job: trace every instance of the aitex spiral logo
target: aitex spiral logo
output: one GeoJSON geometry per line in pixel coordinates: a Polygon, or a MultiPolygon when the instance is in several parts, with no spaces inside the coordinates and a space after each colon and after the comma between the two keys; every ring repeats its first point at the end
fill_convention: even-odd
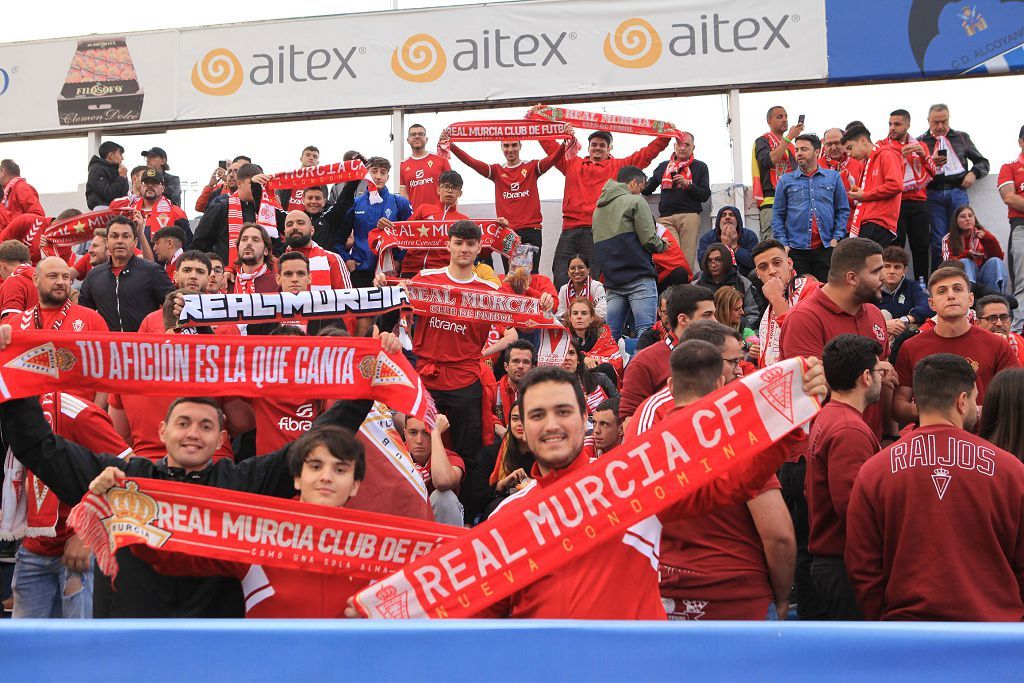
{"type": "Polygon", "coordinates": [[[193,67],[191,75],[191,81],[196,90],[208,95],[217,96],[224,96],[233,94],[240,88],[243,80],[243,71],[241,63],[231,51],[223,48],[218,48],[208,52],[201,60],[197,61],[193,67]]]}
{"type": "Polygon", "coordinates": [[[391,61],[391,67],[395,74],[405,80],[413,82],[428,82],[436,80],[442,75],[446,67],[447,57],[440,43],[430,34],[421,33],[410,36],[401,47],[394,50],[391,61]]]}
{"type": "Polygon", "coordinates": [[[658,61],[662,52],[662,44],[660,36],[654,27],[647,21],[641,18],[635,17],[623,20],[613,33],[607,34],[604,43],[604,55],[611,63],[624,68],[646,68],[658,61]]]}

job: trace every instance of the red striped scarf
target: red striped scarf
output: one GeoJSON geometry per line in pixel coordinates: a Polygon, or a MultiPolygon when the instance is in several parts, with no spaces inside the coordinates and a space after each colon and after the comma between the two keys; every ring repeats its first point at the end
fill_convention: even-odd
{"type": "Polygon", "coordinates": [[[674,175],[680,175],[686,180],[692,182],[692,174],[690,167],[694,160],[693,156],[684,161],[677,160],[674,154],[670,159],[662,177],[661,186],[662,190],[674,188],[674,175]]]}
{"type": "MultiPolygon", "coordinates": [[[[792,143],[787,143],[787,151],[780,160],[768,169],[772,187],[778,186],[778,179],[784,174],[794,170],[795,148],[792,143]]],[[[754,181],[752,185],[753,195],[759,209],[766,200],[760,176],[760,166],[757,159],[755,145],[753,157],[753,173],[754,181]]],[[[783,144],[783,139],[770,131],[761,136],[768,142],[770,151],[773,151],[783,144]]]]}
{"type": "MultiPolygon", "coordinates": [[[[580,111],[550,106],[542,106],[538,110],[527,112],[526,119],[567,122],[575,127],[596,130],[681,139],[685,133],[666,122],[650,119],[580,111]]],[[[580,144],[574,137],[566,151],[567,156],[575,156],[580,150],[580,144]]]]}

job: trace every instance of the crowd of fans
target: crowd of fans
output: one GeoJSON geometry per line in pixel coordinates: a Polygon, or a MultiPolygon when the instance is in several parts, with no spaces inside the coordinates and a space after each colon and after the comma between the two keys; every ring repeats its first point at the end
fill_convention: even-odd
{"type": "MultiPolygon", "coordinates": [[[[346,152],[366,165],[366,179],[282,192],[271,225],[257,216],[270,172],[242,153],[218,164],[195,204],[199,222],[189,221],[163,148],[145,151],[146,164],[127,170],[121,145],[107,140],[88,164],[88,209],[125,208],[76,253],[46,240],[47,225],[80,214],[73,208],[49,218],[14,160],[0,160],[0,349],[22,330],[178,334],[174,313],[181,292],[250,294],[375,286],[393,279],[527,295],[563,324],[568,342],[560,365],[538,367],[539,330],[416,317],[410,355],[440,414],[434,428],[411,416],[394,415],[408,455],[427,487],[434,520],[459,527],[479,524],[547,478],[580,467],[728,383],[790,357],[808,358],[805,390],[830,397],[805,438],[791,437],[762,455],[771,472],[663,516],[652,539],[654,553],[624,538],[575,561],[572,571],[526,587],[486,616],[708,619],[845,619],[1016,620],[1024,619],[1024,436],[1024,338],[1024,127],[1019,135],[1020,156],[1000,168],[997,185],[1011,224],[1006,248],[978,220],[966,191],[991,168],[966,132],[951,129],[949,108],[938,103],[927,111],[927,133],[913,137],[910,112],[894,110],[882,135],[858,121],[812,134],[775,106],[752,150],[760,234],[745,226],[742,209],[725,205],[702,236],[699,223],[710,196],[709,173],[687,132],[647,175],[670,141],[660,136],[632,155],[613,156],[613,133],[594,130],[580,152],[569,142],[542,141],[543,156],[523,160],[524,142],[501,141],[505,164],[485,164],[440,134],[457,160],[495,183],[495,215],[521,237],[520,252],[499,264],[481,247],[481,230],[458,209],[464,178],[447,159],[429,151],[427,130],[415,124],[408,131],[409,156],[394,169],[386,158],[346,152]],[[406,250],[391,272],[384,272],[370,232],[407,220],[451,220],[447,250],[406,250]],[[544,245],[537,177],[553,170],[565,175],[562,231],[555,247],[544,245]],[[538,273],[544,249],[553,250],[553,273],[538,273]],[[642,597],[655,584],[662,601],[651,610],[642,597]],[[656,217],[642,195],[660,194],[656,217]],[[398,192],[387,189],[394,170],[398,192]]],[[[367,475],[363,448],[352,436],[367,417],[368,402],[327,402],[312,394],[289,399],[161,397],[127,394],[55,394],[0,404],[6,445],[61,498],[61,515],[89,489],[101,493],[129,474],[298,498],[309,503],[344,506],[367,475]],[[60,419],[43,421],[40,400],[60,419]]],[[[356,585],[344,576],[309,582],[300,575],[172,560],[152,550],[119,551],[123,570],[112,587],[62,517],[53,532],[7,544],[16,559],[12,600],[14,617],[167,616],[342,616],[356,585]],[[277,591],[271,602],[244,600],[254,576],[277,591]]],[[[400,348],[394,314],[373,319],[197,327],[215,335],[374,335],[392,353],[400,348]]],[[[306,146],[298,159],[304,169],[321,164],[318,147],[306,146]]]]}

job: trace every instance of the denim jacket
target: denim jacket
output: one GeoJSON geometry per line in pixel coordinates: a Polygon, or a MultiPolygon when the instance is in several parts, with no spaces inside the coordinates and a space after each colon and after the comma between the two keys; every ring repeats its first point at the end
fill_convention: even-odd
{"type": "Polygon", "coordinates": [[[772,220],[773,237],[788,247],[799,249],[811,249],[812,216],[816,217],[821,240],[826,248],[831,240],[840,240],[847,236],[847,224],[850,212],[847,195],[840,175],[835,171],[818,167],[812,176],[807,176],[800,169],[783,175],[776,188],[772,220]]]}

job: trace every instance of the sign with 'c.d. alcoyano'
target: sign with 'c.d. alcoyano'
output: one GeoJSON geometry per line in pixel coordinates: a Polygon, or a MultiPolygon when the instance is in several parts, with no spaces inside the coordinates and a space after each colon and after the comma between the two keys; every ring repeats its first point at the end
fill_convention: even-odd
{"type": "Polygon", "coordinates": [[[608,0],[559,0],[348,15],[15,44],[0,46],[3,87],[0,98],[1,137],[82,128],[280,116],[310,112],[345,111],[518,100],[537,101],[576,95],[595,95],[825,79],[827,72],[824,0],[641,0],[631,3],[608,0]]]}

